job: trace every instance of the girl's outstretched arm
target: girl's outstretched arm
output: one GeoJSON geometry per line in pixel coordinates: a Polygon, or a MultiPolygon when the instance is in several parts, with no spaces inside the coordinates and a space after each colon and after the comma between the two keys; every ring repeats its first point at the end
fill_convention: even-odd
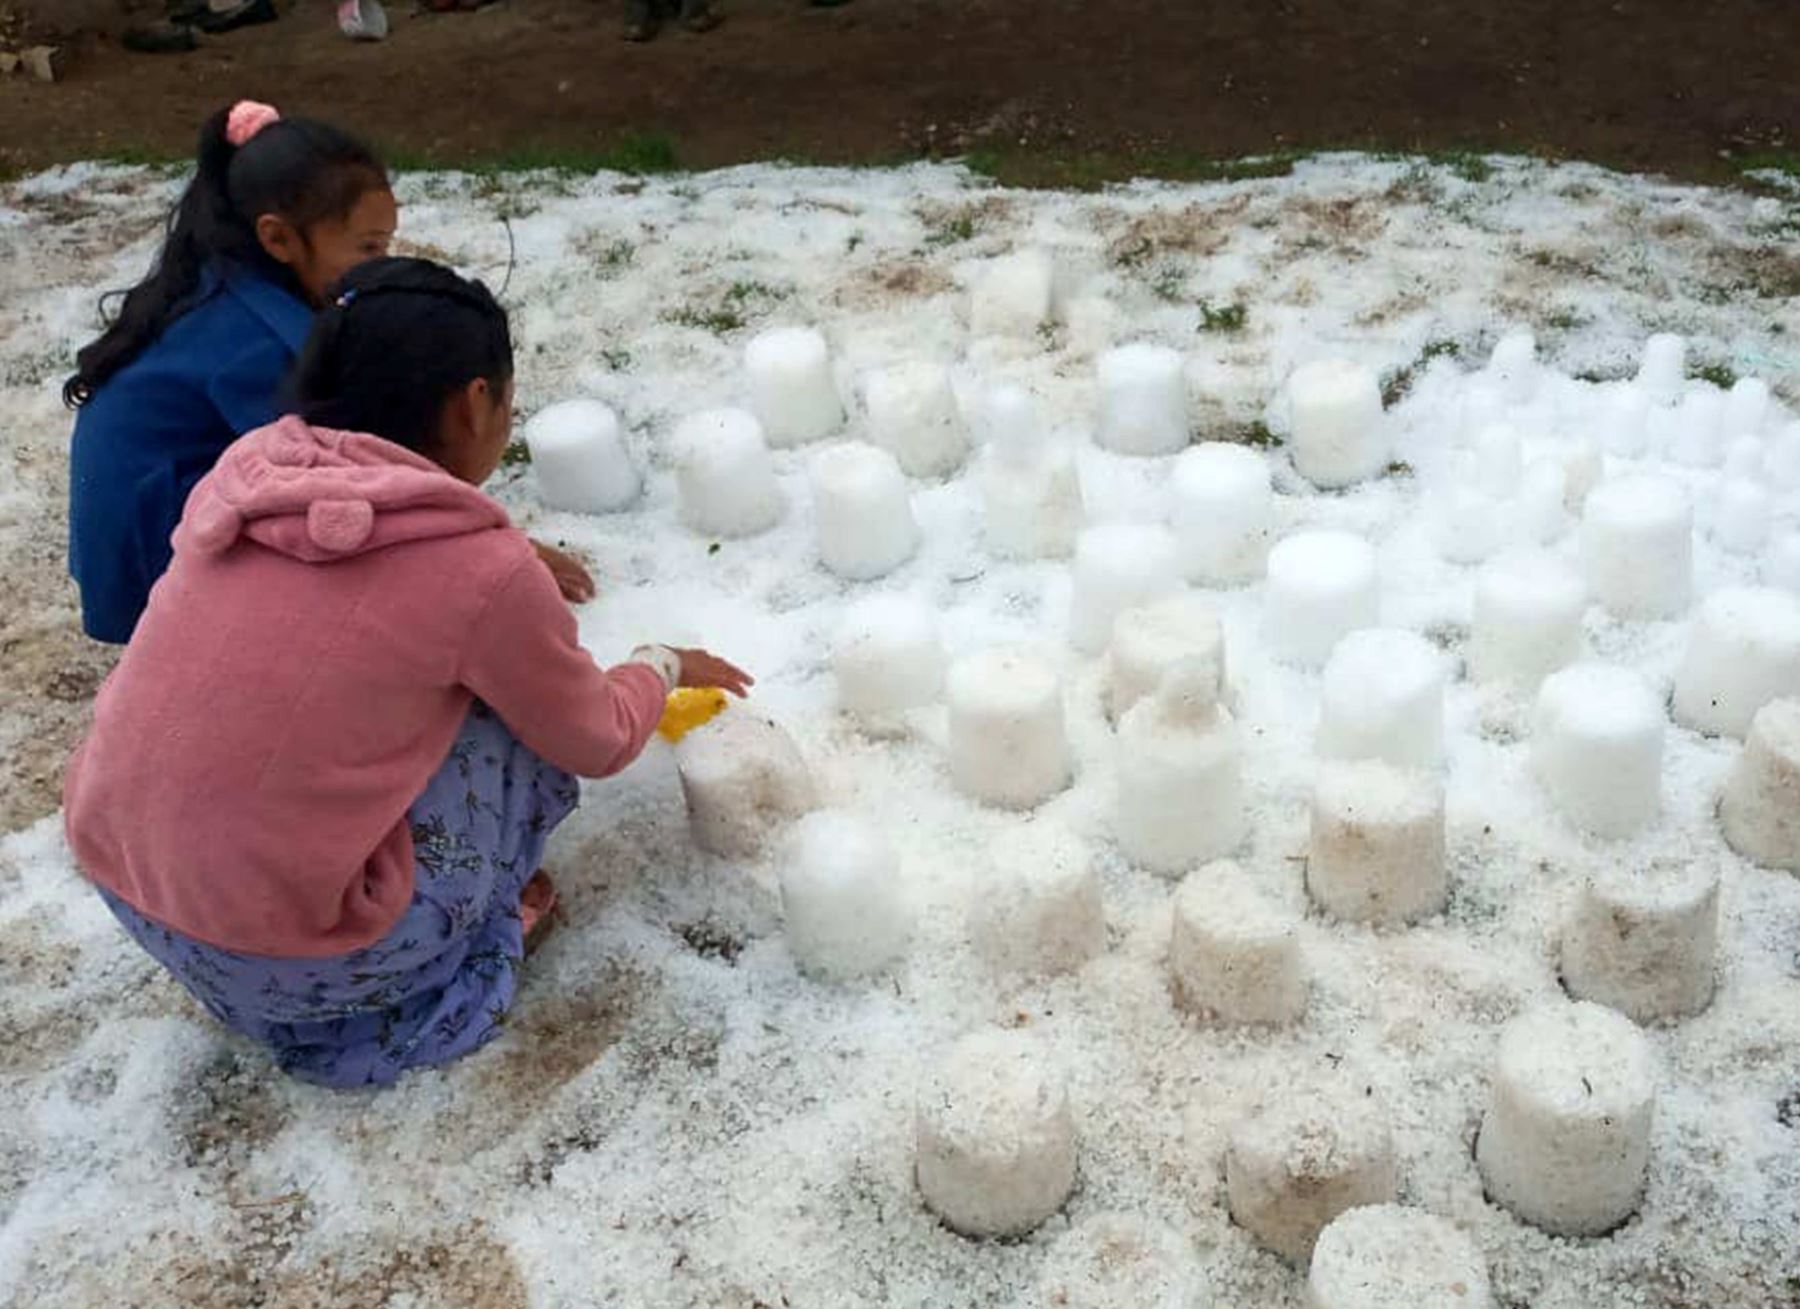
{"type": "Polygon", "coordinates": [[[518,564],[496,590],[470,636],[459,667],[458,680],[489,705],[527,746],[554,765],[587,777],[604,777],[622,770],[638,755],[658,724],[668,695],[679,675],[679,657],[670,657],[666,669],[646,658],[603,671],[579,643],[576,621],[554,578],[532,552],[521,552],[518,564]]]}

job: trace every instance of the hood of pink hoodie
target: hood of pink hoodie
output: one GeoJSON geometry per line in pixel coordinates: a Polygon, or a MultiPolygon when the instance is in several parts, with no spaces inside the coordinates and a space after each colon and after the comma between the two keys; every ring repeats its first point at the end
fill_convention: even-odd
{"type": "Polygon", "coordinates": [[[427,458],[373,435],[316,428],[291,415],[243,437],[226,450],[210,474],[195,487],[174,538],[177,550],[219,555],[244,538],[302,562],[326,563],[403,543],[454,536],[511,526],[503,507],[479,490],[461,481],[427,458]]]}

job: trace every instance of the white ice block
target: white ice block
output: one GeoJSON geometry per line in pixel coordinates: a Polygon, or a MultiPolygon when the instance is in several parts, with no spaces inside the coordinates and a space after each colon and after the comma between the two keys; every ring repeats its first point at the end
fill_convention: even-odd
{"type": "Polygon", "coordinates": [[[1105,945],[1105,923],[1099,882],[1085,844],[1061,825],[1042,819],[1018,826],[989,848],[979,887],[970,905],[969,934],[979,955],[998,973],[1043,977],[1072,972],[1100,953],[1105,945]]]}
{"type": "Polygon", "coordinates": [[[1350,631],[1376,625],[1379,620],[1379,593],[1374,550],[1361,537],[1335,530],[1307,530],[1286,537],[1270,552],[1264,608],[1265,638],[1276,660],[1300,667],[1322,667],[1339,640],[1350,631]]]}
{"type": "Polygon", "coordinates": [[[1288,383],[1292,425],[1291,442],[1294,465],[1301,476],[1321,488],[1338,488],[1371,478],[1386,469],[1389,453],[1379,383],[1374,371],[1348,360],[1328,359],[1306,364],[1295,370],[1288,383]]]}
{"type": "Polygon", "coordinates": [[[1769,440],[1765,455],[1765,469],[1773,485],[1780,490],[1791,492],[1800,489],[1800,421],[1783,426],[1780,432],[1769,440]]]}
{"type": "Polygon", "coordinates": [[[1478,374],[1466,380],[1458,403],[1454,442],[1457,446],[1472,446],[1475,436],[1487,427],[1504,420],[1508,407],[1505,397],[1498,382],[1478,374]]]}
{"type": "Polygon", "coordinates": [[[832,370],[829,348],[823,335],[815,329],[799,327],[773,328],[753,338],[746,347],[745,358],[752,409],[763,426],[768,444],[778,448],[808,443],[834,433],[844,424],[844,408],[832,370]]]}
{"type": "Polygon", "coordinates": [[[1186,1237],[1167,1225],[1133,1214],[1103,1211],[1082,1220],[1056,1242],[1046,1257],[1036,1299],[1018,1302],[1050,1309],[1115,1309],[1124,1304],[1140,1309],[1208,1309],[1214,1302],[1208,1291],[1208,1279],[1195,1259],[1186,1237]]]}
{"type": "Polygon", "coordinates": [[[980,463],[979,478],[985,513],[985,535],[989,551],[1001,558],[1063,558],[1072,552],[1086,512],[1074,453],[1067,443],[1048,438],[1034,403],[1022,387],[994,386],[984,395],[980,412],[988,447],[980,463]]]}
{"type": "Polygon", "coordinates": [[[1652,822],[1659,812],[1664,725],[1663,707],[1642,677],[1631,669],[1583,662],[1550,674],[1541,687],[1534,717],[1531,756],[1532,766],[1553,805],[1577,826],[1602,837],[1627,837],[1652,822]]]}
{"type": "Polygon", "coordinates": [[[1722,831],[1729,845],[1743,857],[1764,866],[1800,872],[1800,699],[1786,698],[1766,703],[1754,716],[1746,743],[1727,780],[1719,810],[1722,831]]]}
{"type": "Polygon", "coordinates": [[[1607,451],[1616,455],[1635,458],[1645,453],[1648,437],[1648,422],[1652,399],[1645,390],[1635,385],[1625,385],[1611,391],[1601,403],[1599,430],[1602,443],[1607,451]]]}
{"type": "Polygon", "coordinates": [[[871,580],[887,574],[911,558],[919,545],[919,531],[912,512],[906,478],[891,453],[863,443],[845,442],[816,455],[809,468],[821,560],[830,571],[852,580],[871,580]]]}
{"type": "Polygon", "coordinates": [[[1313,793],[1310,851],[1305,871],[1306,889],[1324,911],[1344,921],[1399,924],[1430,916],[1442,910],[1447,894],[1444,788],[1440,778],[1420,770],[1404,769],[1373,760],[1322,763],[1313,793]]]}
{"type": "Polygon", "coordinates": [[[1690,629],[1687,651],[1674,681],[1673,716],[1678,723],[1704,733],[1743,738],[1756,711],[1771,700],[1800,694],[1800,598],[1779,589],[1760,587],[1730,587],[1713,593],[1700,607],[1690,629]]]}
{"type": "Polygon", "coordinates": [[[706,851],[728,857],[750,857],[760,853],[774,833],[815,806],[812,776],[791,737],[774,721],[738,705],[684,736],[674,750],[696,844],[706,851]]]}
{"type": "Polygon", "coordinates": [[[1680,401],[1674,419],[1668,456],[1675,463],[1698,468],[1716,468],[1723,462],[1726,433],[1723,426],[1724,396],[1711,389],[1688,392],[1680,401]]]}
{"type": "Polygon", "coordinates": [[[1761,569],[1763,583],[1800,595],[1800,531],[1786,530],[1776,535],[1764,552],[1761,569]]]}
{"type": "Polygon", "coordinates": [[[1596,488],[1588,500],[1581,533],[1581,552],[1586,581],[1593,598],[1617,617],[1628,619],[1657,619],[1678,616],[1690,603],[1693,583],[1693,510],[1679,483],[1657,476],[1637,475],[1615,479],[1596,488]]]}
{"type": "Polygon", "coordinates": [[[1078,536],[1073,567],[1069,640],[1076,650],[1092,656],[1106,650],[1116,619],[1121,612],[1181,591],[1182,585],[1175,538],[1168,529],[1154,525],[1115,523],[1088,528],[1078,536]]]}
{"type": "Polygon", "coordinates": [[[1774,509],[1773,499],[1759,480],[1735,476],[1722,482],[1713,516],[1712,536],[1722,549],[1737,555],[1753,555],[1759,552],[1767,541],[1774,509]]]}
{"type": "Polygon", "coordinates": [[[1313,1251],[1307,1277],[1308,1309],[1494,1309],[1485,1259],[1470,1236],[1445,1219],[1416,1208],[1381,1203],[1347,1210],[1321,1232],[1313,1251]]]}
{"type": "Polygon", "coordinates": [[[1757,481],[1765,475],[1765,456],[1766,450],[1763,440],[1754,436],[1740,435],[1730,441],[1726,448],[1724,464],[1724,473],[1727,478],[1757,481]]]}
{"type": "Polygon", "coordinates": [[[1122,455],[1149,456],[1172,454],[1186,447],[1189,441],[1188,406],[1183,360],[1179,351],[1163,346],[1137,343],[1110,350],[1098,360],[1101,414],[1096,440],[1101,447],[1122,455]]]}
{"type": "Polygon", "coordinates": [[[992,450],[1002,453],[1010,463],[1020,466],[1030,465],[1040,458],[1047,441],[1047,434],[1037,402],[1025,387],[1011,383],[999,383],[985,387],[976,404],[975,421],[979,436],[992,450]]]}
{"type": "Polygon", "coordinates": [[[1521,405],[1531,400],[1538,387],[1539,371],[1536,355],[1537,348],[1534,335],[1529,330],[1516,330],[1502,337],[1494,347],[1488,365],[1488,373],[1495,379],[1508,402],[1521,405]]]}
{"type": "Polygon", "coordinates": [[[1110,348],[1117,342],[1121,326],[1121,315],[1117,306],[1103,294],[1079,294],[1069,298],[1063,308],[1067,347],[1071,353],[1080,356],[1097,356],[1110,348]]]}
{"type": "Polygon", "coordinates": [[[913,362],[875,371],[866,379],[864,393],[871,442],[892,453],[909,476],[925,478],[941,477],[962,467],[970,447],[947,367],[940,364],[913,362]]]}
{"type": "Polygon", "coordinates": [[[632,504],[641,492],[641,478],[626,449],[618,418],[611,408],[598,400],[576,399],[549,405],[529,419],[524,432],[541,500],[549,509],[588,514],[615,512],[632,504]]]}
{"type": "Polygon", "coordinates": [[[1758,378],[1746,377],[1738,380],[1727,394],[1722,425],[1727,438],[1759,435],[1763,430],[1771,405],[1771,392],[1767,383],[1758,378]]]}
{"type": "Polygon", "coordinates": [[[953,783],[965,794],[995,807],[1029,809],[1067,787],[1071,776],[1061,682],[1054,666],[1022,650],[991,649],[962,657],[951,666],[945,683],[949,716],[949,763],[953,783]]]}
{"type": "Polygon", "coordinates": [[[1299,1265],[1306,1265],[1320,1232],[1343,1212],[1364,1205],[1392,1203],[1398,1194],[1398,1172],[1391,1132],[1377,1098],[1367,1095],[1362,1081],[1346,1078],[1321,1088],[1286,1087],[1231,1129],[1226,1154],[1227,1201],[1231,1217],[1263,1245],[1299,1265]]]}
{"type": "Polygon", "coordinates": [[[677,484],[680,518],[695,532],[711,537],[736,538],[753,535],[775,525],[785,513],[785,500],[777,482],[760,424],[748,411],[727,408],[701,412],[684,419],[672,433],[677,462],[677,484]]]}
{"type": "Polygon", "coordinates": [[[1218,860],[1191,873],[1184,879],[1174,897],[1169,963],[1174,996],[1179,1006],[1206,1019],[1227,1023],[1282,1024],[1296,1020],[1305,1008],[1308,985],[1296,916],[1261,894],[1236,863],[1218,860]]]}
{"type": "Polygon", "coordinates": [[[1555,543],[1568,529],[1568,477],[1566,469],[1558,459],[1541,458],[1534,461],[1524,470],[1519,482],[1516,499],[1512,503],[1516,513],[1515,537],[1530,546],[1545,546],[1555,543]]]}
{"type": "Polygon", "coordinates": [[[1578,515],[1583,512],[1587,500],[1593,491],[1605,478],[1606,463],[1604,450],[1597,440],[1578,438],[1565,442],[1555,456],[1565,472],[1565,507],[1572,513],[1578,515]]]}
{"type": "Polygon", "coordinates": [[[1637,375],[1637,384],[1655,403],[1664,404],[1672,403],[1678,398],[1685,383],[1686,363],[1686,340],[1678,334],[1654,334],[1646,341],[1637,375]]]}
{"type": "Polygon", "coordinates": [[[973,335],[1033,339],[1051,314],[1054,266],[1049,252],[1030,248],[987,261],[972,287],[970,322],[973,335]]]}
{"type": "Polygon", "coordinates": [[[1502,1031],[1489,1102],[1478,1139],[1477,1160],[1489,1196],[1527,1222],[1560,1237],[1598,1236],[1623,1223],[1638,1208],[1646,1182],[1657,1072],[1651,1047],[1641,1032],[1623,1016],[1593,1003],[1555,1001],[1514,1018],[1502,1031]]]}
{"type": "Polygon", "coordinates": [[[1680,857],[1602,867],[1586,877],[1563,928],[1560,949],[1563,982],[1571,995],[1616,1009],[1637,1022],[1689,1016],[1707,1007],[1714,990],[1719,914],[1719,872],[1715,861],[1680,857]]]}
{"type": "Polygon", "coordinates": [[[1404,767],[1436,768],[1443,755],[1446,666],[1442,653],[1427,640],[1409,631],[1375,628],[1349,633],[1335,647],[1323,673],[1317,749],[1321,757],[1345,759],[1378,759],[1404,767]]]}
{"type": "Polygon", "coordinates": [[[1233,586],[1256,580],[1265,573],[1274,520],[1274,500],[1268,464],[1262,455],[1242,445],[1208,442],[1183,452],[1177,459],[1168,481],[1173,503],[1169,522],[1176,535],[1182,571],[1195,584],[1233,586]]]}
{"type": "Polygon", "coordinates": [[[1480,485],[1488,494],[1503,498],[1513,495],[1518,489],[1523,470],[1523,440],[1518,430],[1510,424],[1498,422],[1477,433],[1474,444],[1477,477],[1480,485]]]}
{"type": "Polygon", "coordinates": [[[1501,393],[1498,382],[1480,373],[1466,380],[1456,404],[1453,443],[1457,447],[1472,447],[1476,434],[1507,418],[1507,396],[1501,393]]]}
{"type": "Polygon", "coordinates": [[[934,703],[942,691],[945,657],[936,615],[929,605],[909,595],[876,595],[852,604],[837,632],[832,655],[840,706],[868,726],[891,731],[904,712],[934,703]]]}
{"type": "Polygon", "coordinates": [[[1180,661],[1199,659],[1210,669],[1215,699],[1224,700],[1227,693],[1227,659],[1222,627],[1215,611],[1201,596],[1183,592],[1121,613],[1115,622],[1109,656],[1109,708],[1115,723],[1141,698],[1158,688],[1167,673],[1180,661]]]}
{"type": "Polygon", "coordinates": [[[1179,661],[1158,687],[1124,715],[1118,727],[1116,832],[1124,854],[1136,864],[1165,875],[1180,875],[1204,862],[1228,854],[1241,844],[1247,832],[1239,734],[1229,712],[1217,702],[1216,668],[1204,658],[1179,661]]]}
{"type": "Polygon", "coordinates": [[[845,980],[880,971],[905,954],[913,915],[904,891],[898,859],[886,838],[869,821],[845,811],[823,810],[806,815],[794,825],[789,855],[780,872],[781,898],[790,948],[803,971],[832,980],[845,980]]]}
{"type": "Polygon", "coordinates": [[[1512,529],[1508,511],[1512,507],[1470,481],[1456,478],[1429,495],[1426,507],[1434,545],[1446,562],[1467,565],[1481,563],[1502,548],[1512,529]]]}
{"type": "Polygon", "coordinates": [[[1582,649],[1582,620],[1587,596],[1579,573],[1552,554],[1533,552],[1503,557],[1484,568],[1477,578],[1469,659],[1472,677],[1481,682],[1511,681],[1533,688],[1543,677],[1576,660],[1582,649]]]}
{"type": "Polygon", "coordinates": [[[962,1038],[937,1060],[919,1087],[915,1118],[918,1185],[926,1203],[951,1229],[976,1238],[1019,1236],[1036,1228],[1061,1207],[1075,1184],[1077,1141],[1066,1085],[1033,1039],[1020,1032],[988,1030],[962,1038]]]}

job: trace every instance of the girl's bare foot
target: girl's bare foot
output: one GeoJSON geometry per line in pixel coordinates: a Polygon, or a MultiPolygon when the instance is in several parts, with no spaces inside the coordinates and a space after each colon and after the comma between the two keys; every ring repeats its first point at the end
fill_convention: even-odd
{"type": "Polygon", "coordinates": [[[524,950],[528,954],[538,946],[553,924],[558,901],[558,894],[549,876],[543,869],[538,869],[521,890],[519,908],[524,940],[524,950]]]}

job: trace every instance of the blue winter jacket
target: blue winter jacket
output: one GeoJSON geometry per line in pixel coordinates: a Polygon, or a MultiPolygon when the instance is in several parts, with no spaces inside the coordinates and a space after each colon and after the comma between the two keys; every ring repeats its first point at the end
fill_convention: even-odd
{"type": "Polygon", "coordinates": [[[192,305],[137,357],[104,382],[78,412],[71,450],[69,563],[80,590],[84,629],[96,641],[128,642],[153,585],[172,559],[170,539],[190,490],[234,439],[279,417],[281,385],[310,328],[313,311],[287,289],[255,273],[234,269],[209,272],[192,305]]]}

